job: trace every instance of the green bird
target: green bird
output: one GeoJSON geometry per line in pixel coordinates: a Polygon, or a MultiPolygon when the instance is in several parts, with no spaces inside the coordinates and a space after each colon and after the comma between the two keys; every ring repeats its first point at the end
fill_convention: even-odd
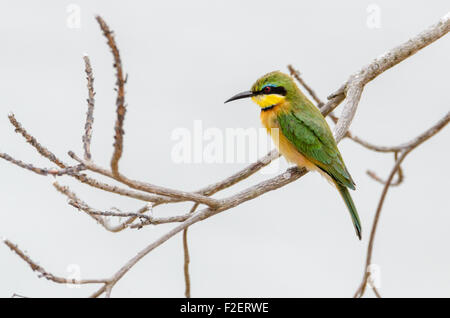
{"type": "Polygon", "coordinates": [[[267,74],[258,79],[250,90],[236,95],[228,99],[225,103],[238,99],[251,97],[254,102],[260,106],[261,110],[260,118],[263,125],[271,136],[278,150],[288,161],[311,171],[317,171],[333,184],[339,191],[350,213],[357,236],[361,240],[361,223],[354,203],[347,188],[355,190],[355,184],[346,167],[339,151],[335,140],[327,122],[317,107],[304,95],[290,76],[278,71],[267,74]]]}

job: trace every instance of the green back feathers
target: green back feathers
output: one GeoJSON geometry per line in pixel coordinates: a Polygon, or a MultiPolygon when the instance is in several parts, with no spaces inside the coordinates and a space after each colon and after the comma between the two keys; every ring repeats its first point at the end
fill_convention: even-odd
{"type": "Polygon", "coordinates": [[[299,152],[329,175],[338,183],[355,190],[354,182],[346,168],[331,131],[328,126],[324,118],[314,105],[306,105],[302,103],[301,105],[292,105],[290,112],[286,112],[278,114],[278,121],[282,132],[291,143],[296,147],[299,152]]]}

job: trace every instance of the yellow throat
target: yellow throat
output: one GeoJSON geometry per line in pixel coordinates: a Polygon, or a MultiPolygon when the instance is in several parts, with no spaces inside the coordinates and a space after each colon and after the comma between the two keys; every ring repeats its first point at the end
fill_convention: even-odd
{"type": "Polygon", "coordinates": [[[258,95],[251,97],[253,101],[257,104],[262,108],[264,108],[279,104],[285,100],[285,96],[280,95],[276,94],[273,94],[269,95],[258,95]]]}

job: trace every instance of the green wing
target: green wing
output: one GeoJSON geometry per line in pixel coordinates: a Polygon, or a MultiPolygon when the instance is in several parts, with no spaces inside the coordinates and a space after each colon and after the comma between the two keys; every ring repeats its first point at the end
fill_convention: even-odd
{"type": "Polygon", "coordinates": [[[312,105],[305,105],[300,109],[295,107],[292,111],[285,113],[278,114],[278,121],[282,132],[286,137],[297,149],[302,155],[315,164],[329,175],[339,184],[352,189],[356,189],[354,183],[349,173],[346,168],[331,131],[327,123],[321,114],[319,110],[312,105]]]}

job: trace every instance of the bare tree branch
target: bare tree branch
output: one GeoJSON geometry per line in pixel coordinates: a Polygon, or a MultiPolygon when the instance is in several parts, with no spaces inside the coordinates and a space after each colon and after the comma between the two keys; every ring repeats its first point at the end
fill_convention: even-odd
{"type": "Polygon", "coordinates": [[[120,210],[114,211],[103,211],[93,208],[81,199],[66,186],[62,186],[57,182],[52,183],[56,189],[67,197],[70,205],[84,212],[93,218],[101,225],[111,232],[116,232],[120,229],[125,229],[126,227],[137,228],[141,228],[145,225],[154,225],[161,224],[183,222],[191,215],[188,213],[180,215],[165,217],[155,217],[152,215],[143,214],[152,210],[152,204],[150,203],[145,205],[136,212],[121,212],[120,210]],[[142,222],[138,224],[131,224],[131,222],[124,222],[116,226],[111,226],[103,216],[124,217],[133,217],[133,220],[141,218],[142,222]]]}
{"type": "Polygon", "coordinates": [[[111,171],[106,170],[92,162],[88,162],[76,156],[73,152],[69,152],[69,155],[75,160],[81,163],[87,169],[105,176],[109,177],[118,181],[125,184],[131,188],[138,190],[161,195],[172,197],[177,199],[184,200],[192,201],[205,204],[212,207],[216,207],[220,205],[220,201],[208,197],[200,194],[187,192],[163,187],[140,181],[130,179],[119,173],[115,174],[111,171]]]}
{"type": "MultiPolygon", "coordinates": [[[[298,70],[294,69],[292,65],[287,65],[291,75],[306,89],[317,104],[316,107],[321,108],[324,104],[320,98],[316,94],[314,91],[305,81],[300,75],[300,73],[298,70]]],[[[381,146],[377,146],[370,143],[354,135],[348,130],[345,136],[355,142],[368,149],[379,152],[397,152],[398,149],[381,146]]],[[[339,118],[332,113],[334,112],[330,112],[328,116],[330,117],[335,124],[338,122],[339,118]]],[[[373,173],[369,174],[372,176],[373,173]]]]}
{"type": "Polygon", "coordinates": [[[105,279],[84,279],[80,280],[63,278],[63,277],[56,276],[46,270],[35,262],[29,257],[21,250],[20,250],[18,246],[6,239],[2,242],[7,246],[22,259],[30,266],[33,271],[37,271],[39,274],[39,278],[43,277],[56,283],[63,284],[100,284],[108,281],[105,279]]]}
{"type": "Polygon", "coordinates": [[[125,117],[126,110],[125,101],[125,86],[126,80],[122,68],[122,64],[119,52],[114,37],[113,33],[109,28],[105,21],[99,16],[96,16],[96,19],[99,24],[102,31],[112,52],[114,59],[114,63],[113,65],[116,70],[116,78],[117,94],[116,103],[117,111],[116,109],[117,117],[115,126],[114,147],[114,152],[111,161],[111,169],[114,176],[119,175],[118,166],[123,150],[123,134],[124,136],[123,124],[125,117]]]}
{"type": "MultiPolygon", "coordinates": [[[[76,169],[69,167],[59,159],[49,150],[38,142],[35,137],[29,134],[16,119],[14,115],[10,113],[9,117],[11,124],[16,128],[15,131],[20,134],[43,156],[56,164],[62,168],[69,168],[66,170],[62,169],[61,171],[53,169],[36,168],[33,166],[20,162],[21,165],[27,166],[27,169],[43,175],[60,175],[65,173],[77,179],[81,182],[96,188],[109,192],[149,202],[157,202],[158,204],[168,202],[177,202],[171,198],[147,194],[114,186],[101,182],[86,175],[77,173],[76,169]]],[[[8,155],[5,154],[0,157],[12,162],[19,161],[12,158],[8,155]],[[13,160],[8,160],[10,158],[13,160]]],[[[88,113],[87,118],[91,117],[88,113]]]]}
{"type": "Polygon", "coordinates": [[[95,103],[95,94],[93,86],[94,79],[93,76],[92,69],[89,58],[86,54],[84,57],[86,77],[87,81],[88,95],[87,104],[88,102],[88,108],[86,117],[85,128],[85,132],[82,139],[84,148],[84,160],[91,160],[91,153],[90,148],[92,133],[92,127],[94,119],[93,114],[95,103]]]}
{"type": "Polygon", "coordinates": [[[5,153],[0,153],[0,158],[8,161],[20,167],[31,171],[37,174],[45,176],[51,175],[54,176],[60,176],[75,173],[85,169],[82,164],[76,166],[68,167],[63,169],[47,168],[42,168],[36,167],[31,164],[24,163],[23,161],[15,159],[9,155],[5,153]]]}
{"type": "Polygon", "coordinates": [[[450,15],[448,12],[438,23],[431,26],[421,33],[382,55],[353,75],[350,78],[346,85],[344,90],[346,95],[344,104],[342,114],[335,128],[335,139],[338,141],[344,137],[354,117],[364,86],[379,75],[417,52],[442,37],[450,31],[450,15]]]}
{"type": "MultiPolygon", "coordinates": [[[[184,266],[183,268],[185,280],[185,297],[190,299],[191,295],[191,283],[189,271],[189,265],[190,261],[189,250],[187,234],[188,228],[187,228],[183,230],[182,243],[183,241],[184,262],[184,266]]],[[[194,213],[200,204],[196,203],[192,206],[192,207],[189,213],[190,214],[194,213]]]]}
{"type": "Polygon", "coordinates": [[[409,142],[406,147],[402,150],[394,166],[391,171],[382,191],[375,215],[368,246],[366,260],[362,282],[355,294],[354,297],[362,297],[364,294],[368,280],[370,277],[370,273],[368,270],[371,263],[374,245],[374,241],[383,205],[388,191],[390,187],[391,183],[401,164],[408,154],[419,146],[424,142],[436,134],[447,125],[450,120],[450,111],[445,116],[434,125],[423,133],[409,142]]]}
{"type": "Polygon", "coordinates": [[[69,188],[65,186],[61,186],[58,182],[54,182],[53,184],[56,189],[61,193],[68,197],[69,199],[69,204],[86,213],[90,216],[98,223],[107,229],[109,229],[109,225],[106,220],[105,218],[101,217],[99,211],[92,208],[87,204],[76,196],[76,194],[69,190],[69,188]]]}
{"type": "Polygon", "coordinates": [[[16,119],[14,114],[10,113],[8,116],[10,122],[15,128],[15,132],[21,134],[29,144],[33,146],[38,152],[40,154],[44,157],[48,159],[59,167],[61,168],[65,168],[68,166],[61,161],[50,151],[39,143],[34,137],[27,133],[27,132],[22,126],[16,119]]]}

